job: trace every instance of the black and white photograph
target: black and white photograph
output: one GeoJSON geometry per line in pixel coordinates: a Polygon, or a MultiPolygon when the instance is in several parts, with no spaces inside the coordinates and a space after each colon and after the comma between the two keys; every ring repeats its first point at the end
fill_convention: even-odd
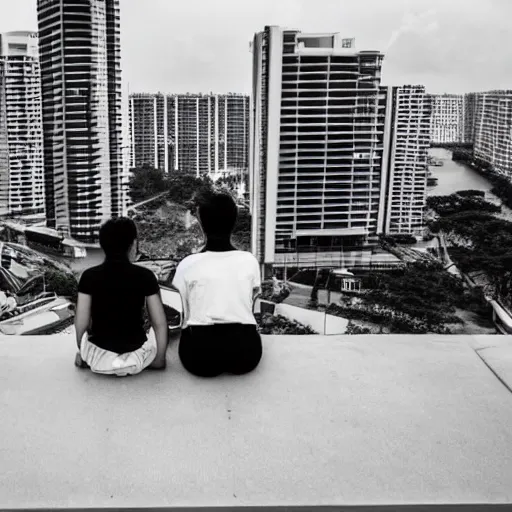
{"type": "Polygon", "coordinates": [[[512,507],[512,0],[0,0],[0,462],[0,511],[107,510],[310,512],[477,512],[512,507]]]}

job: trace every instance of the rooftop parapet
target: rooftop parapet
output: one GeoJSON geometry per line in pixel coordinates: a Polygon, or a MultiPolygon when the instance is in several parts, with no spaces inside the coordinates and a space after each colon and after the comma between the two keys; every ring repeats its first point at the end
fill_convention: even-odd
{"type": "Polygon", "coordinates": [[[225,376],[211,380],[195,378],[185,372],[178,360],[176,342],[169,347],[167,370],[125,378],[99,376],[73,366],[75,347],[73,339],[65,336],[35,337],[1,337],[0,436],[0,509],[60,508],[64,509],[134,507],[240,507],[311,506],[376,505],[435,504],[482,504],[472,510],[485,510],[494,504],[512,503],[512,392],[512,337],[508,336],[282,336],[264,337],[264,356],[257,370],[243,377],[225,376]]]}

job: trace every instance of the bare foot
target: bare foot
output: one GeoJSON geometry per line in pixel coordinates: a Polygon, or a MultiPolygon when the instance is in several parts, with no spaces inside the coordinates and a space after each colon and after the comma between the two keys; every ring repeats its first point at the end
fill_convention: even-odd
{"type": "Polygon", "coordinates": [[[78,351],[75,358],[75,366],[77,366],[79,368],[86,369],[90,368],[88,364],[82,359],[80,354],[78,351]]]}

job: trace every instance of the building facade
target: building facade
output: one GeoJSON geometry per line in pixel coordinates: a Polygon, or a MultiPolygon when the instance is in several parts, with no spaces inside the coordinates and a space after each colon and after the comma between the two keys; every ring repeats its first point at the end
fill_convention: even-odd
{"type": "Polygon", "coordinates": [[[388,264],[386,258],[376,258],[379,235],[398,233],[421,234],[423,230],[423,210],[426,199],[427,171],[427,154],[430,143],[432,103],[423,86],[382,87],[380,83],[383,54],[377,51],[356,51],[353,39],[344,39],[338,34],[308,34],[272,26],[255,35],[252,45],[253,63],[253,100],[251,108],[250,159],[249,163],[250,205],[252,216],[252,251],[261,264],[266,277],[274,268],[301,267],[364,267],[388,264]]]}
{"type": "Polygon", "coordinates": [[[250,174],[250,201],[252,216],[252,252],[262,264],[267,275],[271,266],[321,266],[355,264],[368,258],[380,232],[384,231],[386,177],[389,155],[384,139],[386,116],[386,96],[380,90],[380,78],[383,55],[377,51],[355,51],[353,39],[343,39],[337,34],[306,34],[273,26],[255,35],[252,45],[253,61],[253,100],[251,116],[250,174]]]}
{"type": "Polygon", "coordinates": [[[434,144],[451,144],[464,142],[465,110],[464,99],[464,95],[448,94],[431,95],[432,109],[431,134],[431,142],[434,144]]]}
{"type": "Polygon", "coordinates": [[[42,92],[47,225],[84,242],[96,242],[100,225],[110,217],[122,215],[126,211],[128,179],[123,167],[123,146],[121,73],[120,66],[120,23],[119,0],[38,0],[38,14],[42,92]]]}
{"type": "Polygon", "coordinates": [[[31,32],[11,32],[0,35],[0,215],[5,214],[20,216],[39,215],[44,217],[45,209],[41,89],[37,33],[31,32]]]}
{"type": "Polygon", "coordinates": [[[468,93],[464,95],[464,140],[463,142],[467,144],[475,144],[475,127],[476,111],[476,107],[477,93],[468,93]]]}
{"type": "Polygon", "coordinates": [[[512,89],[479,93],[475,93],[474,144],[474,157],[488,164],[497,172],[512,180],[512,89]]]}
{"type": "Polygon", "coordinates": [[[430,146],[430,132],[432,113],[431,97],[425,93],[425,86],[417,85],[405,85],[407,86],[382,88],[387,96],[386,117],[390,120],[386,127],[386,142],[390,149],[389,168],[387,173],[388,181],[386,204],[386,215],[384,232],[390,234],[409,233],[407,234],[422,235],[424,226],[424,207],[426,203],[428,170],[427,163],[428,150],[430,146]]]}
{"type": "Polygon", "coordinates": [[[132,94],[130,98],[130,126],[131,168],[147,165],[169,172],[184,172],[198,175],[206,173],[214,177],[226,173],[237,171],[246,171],[248,166],[249,120],[249,97],[241,94],[213,95],[194,94],[180,95],[150,94],[132,94]]]}

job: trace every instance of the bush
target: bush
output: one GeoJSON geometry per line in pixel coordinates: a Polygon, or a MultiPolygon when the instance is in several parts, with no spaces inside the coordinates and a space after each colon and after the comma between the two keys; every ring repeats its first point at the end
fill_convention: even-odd
{"type": "Polygon", "coordinates": [[[67,298],[76,304],[78,295],[78,284],[77,280],[73,274],[54,270],[49,270],[44,273],[44,275],[46,290],[54,292],[57,295],[62,296],[67,298]]]}
{"type": "Polygon", "coordinates": [[[267,335],[281,335],[285,334],[292,335],[296,335],[319,334],[308,326],[302,324],[279,315],[274,316],[268,313],[264,314],[255,314],[255,318],[257,322],[260,333],[267,335]]]}
{"type": "MultiPolygon", "coordinates": [[[[327,308],[326,313],[348,319],[354,319],[372,322],[373,323],[386,325],[389,329],[390,333],[403,334],[423,334],[427,333],[450,334],[450,330],[442,324],[431,324],[423,319],[413,318],[403,313],[393,310],[375,305],[344,306],[332,304],[327,308]]],[[[448,320],[452,320],[451,316],[448,320]]],[[[456,317],[454,318],[459,321],[456,317]]]]}
{"type": "Polygon", "coordinates": [[[479,190],[473,190],[469,189],[471,190],[462,190],[457,192],[456,194],[462,197],[481,197],[481,198],[485,197],[485,191],[479,190]]]}
{"type": "Polygon", "coordinates": [[[370,328],[364,327],[359,326],[351,321],[349,321],[349,322],[346,329],[345,334],[349,335],[370,334],[373,332],[370,328]]]}
{"type": "Polygon", "coordinates": [[[432,209],[442,217],[470,211],[475,212],[480,212],[497,213],[501,212],[501,207],[489,202],[485,201],[480,194],[474,194],[472,190],[469,194],[463,194],[457,193],[446,196],[432,196],[427,198],[427,207],[432,209]]]}
{"type": "Polygon", "coordinates": [[[413,235],[409,234],[395,234],[391,235],[387,235],[380,238],[384,243],[388,243],[392,245],[401,244],[408,245],[412,245],[417,243],[416,239],[413,235]]]}

